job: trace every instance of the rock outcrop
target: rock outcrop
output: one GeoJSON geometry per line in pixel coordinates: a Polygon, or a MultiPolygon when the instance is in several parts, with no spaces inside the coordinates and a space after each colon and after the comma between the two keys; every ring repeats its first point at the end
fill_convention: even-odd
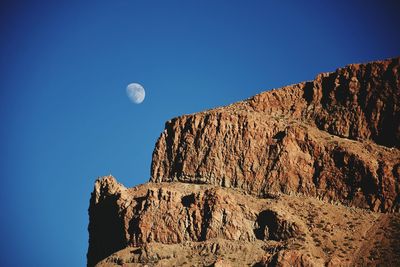
{"type": "Polygon", "coordinates": [[[315,197],[321,197],[329,201],[339,201],[344,204],[371,209],[375,211],[399,211],[400,147],[400,71],[399,58],[366,64],[353,64],[332,73],[319,74],[313,82],[306,82],[259,94],[245,101],[228,106],[190,115],[185,115],[168,121],[156,145],[153,155],[151,174],[151,182],[174,181],[193,183],[203,183],[227,187],[241,188],[254,195],[262,196],[277,192],[290,193],[298,192],[315,197]]]}
{"type": "MultiPolygon", "coordinates": [[[[216,239],[249,242],[254,242],[258,240],[272,240],[281,241],[302,234],[305,226],[292,220],[288,219],[288,215],[270,204],[271,200],[260,201],[256,198],[244,195],[232,190],[227,190],[217,187],[200,185],[195,187],[171,183],[147,184],[130,189],[126,188],[120,184],[112,176],[108,176],[96,181],[89,213],[91,218],[89,228],[91,236],[88,258],[93,258],[95,254],[102,258],[129,245],[134,246],[142,246],[147,243],[179,244],[186,242],[199,242],[216,239]]],[[[99,260],[94,258],[94,262],[99,260]]]]}
{"type": "Polygon", "coordinates": [[[239,266],[322,266],[377,265],[389,263],[396,267],[400,261],[400,256],[398,235],[400,231],[400,215],[374,213],[366,210],[330,204],[320,200],[300,195],[282,195],[259,198],[252,196],[241,190],[224,188],[205,184],[201,185],[178,183],[148,183],[127,189],[120,184],[110,175],[96,181],[90,209],[88,266],[95,266],[239,266]]]}
{"type": "Polygon", "coordinates": [[[315,80],[262,93],[244,101],[227,106],[176,118],[167,122],[154,150],[150,182],[131,188],[126,188],[109,175],[96,181],[89,208],[89,235],[88,266],[281,266],[335,266],[400,264],[399,240],[400,228],[400,138],[399,99],[400,95],[399,58],[365,64],[353,64],[333,72],[318,75],[315,80]]]}

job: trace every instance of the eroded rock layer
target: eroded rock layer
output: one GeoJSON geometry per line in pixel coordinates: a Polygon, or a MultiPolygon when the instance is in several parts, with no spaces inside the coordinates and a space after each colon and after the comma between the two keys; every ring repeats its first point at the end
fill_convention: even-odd
{"type": "Polygon", "coordinates": [[[224,107],[189,115],[185,115],[168,121],[156,145],[153,155],[151,174],[151,182],[174,181],[211,184],[226,187],[241,188],[252,194],[260,196],[278,192],[300,192],[310,196],[318,196],[330,201],[338,201],[345,204],[371,209],[375,211],[399,211],[400,147],[400,98],[399,58],[365,64],[355,64],[339,69],[335,72],[319,74],[313,82],[306,82],[259,94],[247,100],[224,107]]]}
{"type": "Polygon", "coordinates": [[[89,232],[90,236],[88,259],[88,266],[283,266],[342,266],[390,264],[394,267],[400,263],[400,256],[398,235],[400,231],[400,217],[398,213],[392,214],[375,213],[371,211],[330,204],[320,200],[300,195],[278,195],[267,198],[256,198],[240,190],[223,188],[217,186],[176,183],[149,183],[128,189],[121,185],[110,175],[97,180],[91,200],[89,232]]]}

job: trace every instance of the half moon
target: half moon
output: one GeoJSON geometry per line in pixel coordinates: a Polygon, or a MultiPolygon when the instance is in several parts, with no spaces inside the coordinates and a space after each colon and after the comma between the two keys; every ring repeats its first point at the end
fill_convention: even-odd
{"type": "Polygon", "coordinates": [[[137,83],[132,83],[128,85],[126,89],[127,93],[128,96],[133,103],[138,104],[142,103],[144,101],[145,97],[145,91],[142,85],[141,85],[137,83]]]}

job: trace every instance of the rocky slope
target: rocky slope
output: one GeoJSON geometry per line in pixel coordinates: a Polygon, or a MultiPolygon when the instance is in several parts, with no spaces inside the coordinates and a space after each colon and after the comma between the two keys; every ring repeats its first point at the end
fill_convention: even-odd
{"type": "Polygon", "coordinates": [[[400,203],[400,102],[399,58],[365,64],[353,64],[333,72],[318,75],[315,80],[265,92],[229,106],[183,116],[168,121],[155,147],[149,183],[128,189],[109,176],[97,180],[90,204],[88,266],[129,265],[168,266],[308,266],[399,265],[400,203]]]}

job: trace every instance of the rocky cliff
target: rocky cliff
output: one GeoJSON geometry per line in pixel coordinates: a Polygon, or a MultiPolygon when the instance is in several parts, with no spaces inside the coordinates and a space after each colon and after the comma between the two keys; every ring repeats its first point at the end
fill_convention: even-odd
{"type": "Polygon", "coordinates": [[[314,80],[262,93],[251,98],[228,106],[176,118],[168,121],[154,149],[150,182],[128,189],[109,176],[97,180],[90,204],[88,266],[124,265],[175,266],[334,266],[399,264],[400,204],[400,102],[399,58],[365,64],[353,64],[330,73],[319,74],[314,80]]]}
{"type": "Polygon", "coordinates": [[[302,83],[262,93],[242,102],[208,111],[180,117],[168,121],[156,145],[153,155],[151,174],[151,182],[174,181],[194,183],[202,183],[243,189],[254,195],[262,196],[277,192],[290,193],[299,192],[307,195],[379,211],[399,211],[399,190],[400,158],[399,150],[400,142],[400,97],[399,58],[366,64],[353,64],[332,73],[319,74],[314,81],[302,83]]]}

